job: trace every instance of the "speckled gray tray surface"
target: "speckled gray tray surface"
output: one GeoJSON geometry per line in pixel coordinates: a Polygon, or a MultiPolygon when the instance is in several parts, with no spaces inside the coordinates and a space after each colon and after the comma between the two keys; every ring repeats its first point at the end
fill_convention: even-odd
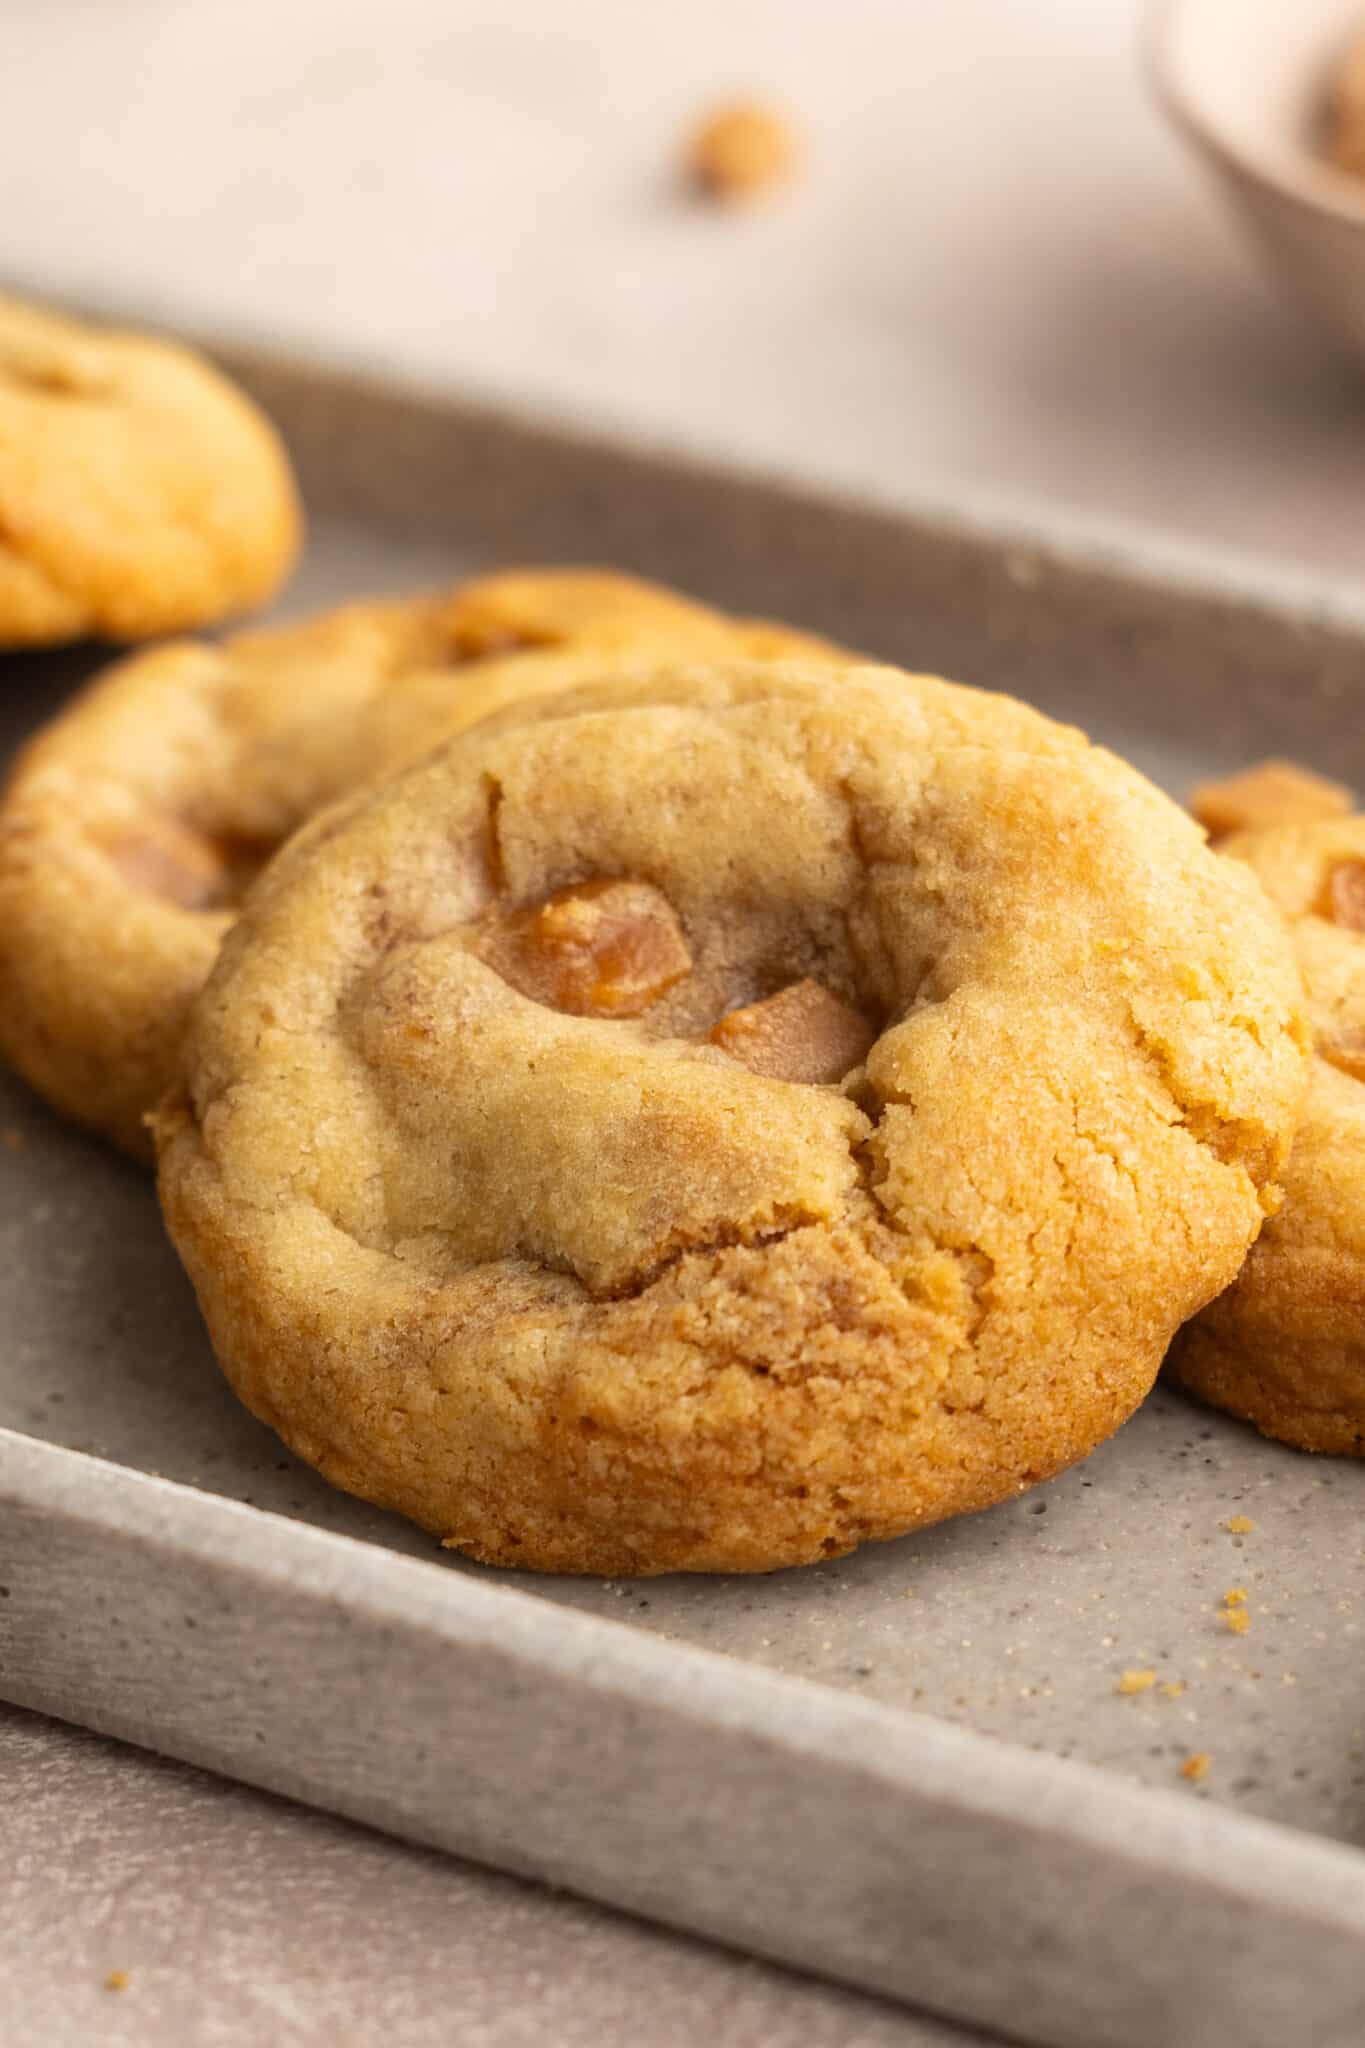
{"type": "MultiPolygon", "coordinates": [[[[1364,1468],[1291,1454],[1167,1391],[1086,1464],[1023,1500],[844,1560],[763,1580],[515,1581],[519,1594],[860,1696],[1167,1790],[1143,1812],[1223,1807],[1352,1845],[1365,1839],[1364,1468]],[[1235,1635],[1220,1608],[1229,1587],[1245,1587],[1251,1627],[1235,1635]],[[1127,1670],[1154,1670],[1158,1682],[1137,1695],[1118,1690],[1127,1670]],[[1210,1757],[1201,1782],[1180,1776],[1193,1752],[1210,1757]]],[[[1199,773],[1281,750],[1365,785],[1365,628],[1350,606],[1120,549],[1077,548],[1028,530],[995,535],[965,517],[913,520],[813,501],[400,395],[257,364],[250,371],[295,444],[314,516],[309,555],[288,611],[381,589],[417,588],[499,560],[602,560],[636,567],[719,601],[779,615],[889,658],[1019,694],[1086,727],[1178,791],[1199,773]]],[[[237,1406],[220,1380],[143,1175],[52,1120],[18,1085],[0,1077],[0,1427],[428,1562],[430,1576],[500,1588],[512,1580],[436,1553],[419,1532],[328,1489],[237,1406]]],[[[78,1670],[45,1620],[60,1589],[30,1580],[29,1632],[0,1624],[0,1691],[437,1840],[469,1839],[281,1769],[229,1740],[178,1736],[142,1698],[138,1719],[116,1703],[106,1662],[78,1670]]],[[[9,748],[90,669],[93,655],[0,660],[0,745],[9,748]]],[[[80,1500],[81,1466],[42,1466],[53,1486],[37,1508],[0,1459],[0,1581],[6,1577],[6,1502],[28,1530],[80,1500]]],[[[911,1982],[938,2003],[1051,2040],[1058,2023],[1047,2013],[911,1982]]],[[[1066,2039],[1133,2041],[1119,1994],[1066,2039]]],[[[814,1962],[895,1991],[885,1966],[835,1951],[814,1962]]],[[[1332,1864],[1365,1929],[1365,1861],[1332,1864]]],[[[492,1832],[483,1848],[492,1860],[549,1872],[492,1832]]],[[[128,1613],[107,1652],[137,1660],[138,1614],[128,1613]]],[[[734,1938],[790,1956],[791,1943],[734,1922],[734,1938]]],[[[152,1517],[165,1532],[193,1526],[193,1502],[179,1504],[152,1517]]],[[[273,1524],[276,1555],[290,1558],[288,1529],[273,1524]]],[[[629,1888],[602,1892],[654,1911],[629,1888]]],[[[1163,2041],[1222,2039],[1167,2029],[1163,2041]]],[[[701,1921],[660,1901],[660,1916],[701,1921]]]]}

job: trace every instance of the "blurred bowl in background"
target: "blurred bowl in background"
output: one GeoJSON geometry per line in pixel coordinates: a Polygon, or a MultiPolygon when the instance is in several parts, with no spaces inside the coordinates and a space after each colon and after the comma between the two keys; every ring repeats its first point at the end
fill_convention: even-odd
{"type": "Polygon", "coordinates": [[[1170,118],[1209,164],[1268,255],[1280,281],[1325,330],[1365,363],[1365,180],[1333,166],[1323,156],[1326,111],[1336,69],[1353,43],[1365,34],[1365,0],[1163,0],[1149,20],[1148,59],[1157,97],[1170,118]]]}

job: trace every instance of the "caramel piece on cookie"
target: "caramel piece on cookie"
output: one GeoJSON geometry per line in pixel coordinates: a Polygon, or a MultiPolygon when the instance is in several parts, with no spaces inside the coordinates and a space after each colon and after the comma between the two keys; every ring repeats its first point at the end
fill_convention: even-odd
{"type": "Polygon", "coordinates": [[[227,870],[221,854],[205,838],[173,819],[148,816],[135,828],[112,837],[105,848],[112,863],[131,889],[147,892],[185,910],[203,910],[225,900],[228,890],[227,870]]]}
{"type": "Polygon", "coordinates": [[[690,971],[691,958],[678,918],[662,893],[647,882],[603,877],[567,887],[516,915],[492,935],[482,953],[512,985],[535,1000],[567,1014],[606,1017],[638,1017],[690,971]]]}
{"type": "Polygon", "coordinates": [[[1332,862],[1327,872],[1317,907],[1319,914],[1342,929],[1357,933],[1365,933],[1365,859],[1353,857],[1332,862]]]}
{"type": "Polygon", "coordinates": [[[1224,779],[1207,781],[1196,786],[1189,797],[1189,809],[1215,840],[1239,831],[1305,823],[1345,815],[1354,808],[1351,790],[1291,761],[1271,759],[1224,779]]]}
{"type": "Polygon", "coordinates": [[[1319,1056],[1326,1062],[1355,1080],[1365,1082],[1365,1027],[1358,1027],[1353,1030],[1324,1036],[1318,1043],[1319,1056]]]}
{"type": "Polygon", "coordinates": [[[788,1081],[815,1084],[835,1084],[863,1060],[878,1034],[862,1013],[839,999],[814,980],[804,978],[764,1001],[728,1012],[709,1033],[711,1042],[753,1072],[788,1081]]]}

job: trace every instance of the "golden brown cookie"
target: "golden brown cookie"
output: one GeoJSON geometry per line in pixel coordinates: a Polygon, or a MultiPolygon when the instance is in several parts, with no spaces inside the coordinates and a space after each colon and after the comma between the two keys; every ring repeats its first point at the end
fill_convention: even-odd
{"type": "Polygon", "coordinates": [[[336,1483],[410,1516],[481,1560],[574,1572],[755,1571],[814,1559],[1000,1499],[1082,1457],[1142,1400],[1177,1324],[1230,1281],[1260,1225],[1303,1089],[1304,1045],[1292,959],[1255,883],[1132,769],[1018,704],[896,671],[727,662],[511,708],[305,828],[259,882],[197,1006],[186,1052],[187,1090],[156,1117],[163,1206],[227,1374],[248,1405],[336,1483]]]}
{"type": "Polygon", "coordinates": [[[56,1107],[141,1157],[151,1157],[142,1118],[171,1084],[185,1017],[248,882],[281,842],[320,805],[422,751],[502,703],[576,679],[581,655],[624,661],[655,647],[774,656],[823,644],[767,621],[735,621],[664,589],[604,571],[525,571],[489,577],[436,597],[352,606],[303,624],[243,635],[219,645],[183,642],[141,654],[105,672],[21,753],[0,805],[0,1052],[56,1107]]]}
{"type": "Polygon", "coordinates": [[[1190,792],[1189,808],[1213,839],[1222,840],[1233,833],[1285,825],[1297,825],[1349,814],[1354,804],[1351,790],[1293,761],[1271,758],[1233,775],[1200,783],[1190,792]]]}
{"type": "Polygon", "coordinates": [[[265,601],[283,581],[298,552],[302,521],[293,477],[280,439],[259,409],[203,358],[163,340],[87,325],[0,295],[0,648],[64,642],[90,636],[129,642],[216,621],[265,601]]]}
{"type": "Polygon", "coordinates": [[[1172,1375],[1199,1396],[1254,1423],[1264,1433],[1306,1449],[1358,1455],[1365,1451],[1365,817],[1356,816],[1244,834],[1226,842],[1225,852],[1251,868],[1289,922],[1304,981],[1315,1048],[1305,1115],[1284,1174],[1284,1208],[1269,1221],[1236,1283],[1181,1334],[1172,1359],[1172,1375]]]}

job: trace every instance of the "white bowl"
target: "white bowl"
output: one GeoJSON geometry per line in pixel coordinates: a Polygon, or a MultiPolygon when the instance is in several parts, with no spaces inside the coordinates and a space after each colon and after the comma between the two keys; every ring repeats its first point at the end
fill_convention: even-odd
{"type": "Polygon", "coordinates": [[[1173,120],[1211,166],[1263,246],[1277,274],[1306,311],[1361,359],[1365,359],[1365,182],[1324,163],[1319,152],[1324,105],[1334,66],[1356,34],[1365,34],[1365,0],[1164,0],[1151,19],[1148,44],[1151,70],[1159,99],[1173,120]]]}

